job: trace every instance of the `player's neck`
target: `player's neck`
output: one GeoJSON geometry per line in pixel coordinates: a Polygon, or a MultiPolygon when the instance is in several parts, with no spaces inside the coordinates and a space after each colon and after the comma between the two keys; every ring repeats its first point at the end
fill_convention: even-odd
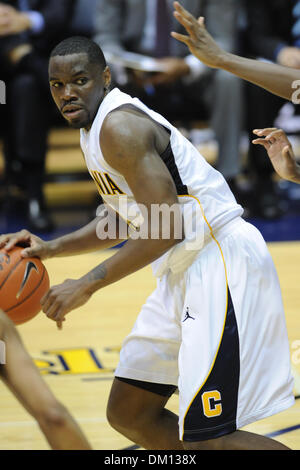
{"type": "Polygon", "coordinates": [[[104,92],[102,100],[101,100],[97,109],[97,111],[94,117],[88,126],[83,129],[87,132],[89,132],[99,111],[99,109],[106,97],[110,92],[111,91],[110,88],[108,88],[104,90],[104,92]]]}

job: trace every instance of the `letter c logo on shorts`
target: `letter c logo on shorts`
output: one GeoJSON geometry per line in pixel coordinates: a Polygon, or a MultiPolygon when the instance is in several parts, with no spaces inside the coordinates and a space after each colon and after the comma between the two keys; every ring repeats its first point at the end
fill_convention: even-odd
{"type": "Polygon", "coordinates": [[[223,413],[222,412],[221,395],[219,391],[215,390],[214,391],[210,391],[202,393],[202,403],[203,407],[204,415],[209,418],[219,416],[223,413]]]}

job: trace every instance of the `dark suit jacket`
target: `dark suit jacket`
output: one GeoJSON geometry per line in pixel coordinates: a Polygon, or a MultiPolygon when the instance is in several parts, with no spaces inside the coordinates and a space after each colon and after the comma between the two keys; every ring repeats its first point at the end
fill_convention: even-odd
{"type": "MultiPolygon", "coordinates": [[[[146,0],[98,0],[98,4],[95,17],[95,40],[104,50],[115,51],[123,49],[135,52],[139,52],[139,48],[146,20],[146,0]]],[[[205,14],[207,28],[215,38],[224,48],[233,52],[235,47],[237,24],[237,14],[240,0],[181,0],[182,5],[195,16],[198,17],[205,14]]],[[[185,45],[174,39],[172,41],[172,55],[182,57],[188,55],[188,50],[185,45]]],[[[172,15],[172,30],[180,32],[183,32],[183,28],[172,15]]],[[[170,0],[170,5],[172,5],[172,0],[170,0]]]]}
{"type": "MultiPolygon", "coordinates": [[[[45,29],[39,34],[28,34],[26,38],[34,47],[34,49],[44,55],[48,55],[52,49],[60,40],[69,35],[69,30],[75,4],[74,0],[28,0],[30,9],[39,12],[43,15],[45,22],[45,29]]],[[[8,50],[8,49],[24,42],[24,35],[14,35],[1,39],[1,48],[8,50]]],[[[18,8],[18,4],[17,0],[4,0],[4,2],[18,8]]]]}
{"type": "Polygon", "coordinates": [[[294,4],[294,0],[250,0],[246,2],[247,6],[248,25],[247,38],[248,49],[250,54],[256,57],[262,57],[274,61],[276,58],[275,54],[280,45],[292,45],[292,37],[291,32],[293,24],[293,18],[292,11],[294,4]]]}

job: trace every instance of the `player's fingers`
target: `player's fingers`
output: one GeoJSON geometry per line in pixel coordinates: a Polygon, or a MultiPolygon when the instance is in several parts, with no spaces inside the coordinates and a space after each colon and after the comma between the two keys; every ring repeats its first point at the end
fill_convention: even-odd
{"type": "Polygon", "coordinates": [[[42,310],[48,318],[53,320],[56,321],[57,319],[57,313],[61,306],[61,303],[57,300],[53,302],[48,302],[43,306],[43,310],[42,310]]]}
{"type": "Polygon", "coordinates": [[[58,330],[62,330],[63,328],[63,322],[65,322],[65,318],[62,320],[56,321],[57,326],[58,330]]]}
{"type": "Polygon", "coordinates": [[[186,25],[193,28],[194,26],[198,24],[198,22],[195,17],[184,8],[179,2],[175,2],[174,4],[175,10],[174,15],[178,21],[186,27],[186,25]]]}
{"type": "Polygon", "coordinates": [[[9,239],[9,237],[12,235],[1,235],[0,238],[0,248],[4,247],[7,243],[9,239]]]}
{"type": "Polygon", "coordinates": [[[13,235],[9,236],[9,240],[7,242],[5,246],[5,250],[8,251],[9,251],[13,248],[18,244],[23,242],[27,243],[30,241],[30,237],[31,235],[28,231],[24,230],[20,232],[13,235]]]}
{"type": "Polygon", "coordinates": [[[54,318],[56,322],[58,322],[62,323],[64,321],[65,317],[65,316],[68,312],[65,307],[66,306],[60,306],[53,317],[53,320],[54,318]]]}
{"type": "Polygon", "coordinates": [[[15,246],[22,242],[26,241],[28,241],[23,238],[25,237],[17,236],[19,237],[14,237],[9,240],[5,246],[5,249],[7,252],[12,250],[15,246]]]}
{"type": "Polygon", "coordinates": [[[264,139],[256,139],[251,142],[255,145],[261,145],[265,147],[265,149],[267,149],[268,150],[271,144],[269,143],[271,142],[269,142],[264,139]]]}
{"type": "Polygon", "coordinates": [[[259,136],[266,136],[273,132],[277,130],[277,128],[265,128],[263,129],[257,129],[253,130],[253,133],[259,136]]]}
{"type": "Polygon", "coordinates": [[[184,43],[188,46],[190,45],[190,38],[188,36],[180,34],[175,32],[171,32],[171,36],[176,39],[184,43]]]}
{"type": "Polygon", "coordinates": [[[173,4],[174,7],[176,11],[177,12],[183,17],[190,20],[194,19],[192,15],[177,1],[176,0],[173,4]]]}
{"type": "Polygon", "coordinates": [[[205,25],[205,18],[203,17],[199,17],[198,19],[198,23],[202,26],[204,27],[205,25]]]}
{"type": "Polygon", "coordinates": [[[21,255],[23,258],[34,257],[40,257],[41,253],[41,247],[35,243],[34,243],[32,247],[24,249],[21,253],[21,255]]]}
{"type": "Polygon", "coordinates": [[[50,292],[50,290],[48,290],[48,293],[47,291],[43,297],[42,296],[40,303],[41,301],[42,306],[44,304],[47,299],[48,296],[50,292]]]}
{"type": "Polygon", "coordinates": [[[180,24],[184,26],[186,29],[191,28],[192,24],[189,20],[185,18],[180,14],[178,12],[174,12],[174,16],[180,24]]]}
{"type": "Polygon", "coordinates": [[[46,291],[46,294],[41,298],[40,303],[43,309],[44,307],[46,308],[49,302],[52,300],[53,302],[53,296],[51,300],[51,297],[50,296],[52,295],[52,291],[50,288],[47,293],[46,291]]]}
{"type": "Polygon", "coordinates": [[[275,143],[276,139],[277,139],[281,137],[285,137],[287,141],[287,138],[285,132],[281,129],[276,129],[268,135],[266,136],[266,140],[273,140],[275,143]]]}

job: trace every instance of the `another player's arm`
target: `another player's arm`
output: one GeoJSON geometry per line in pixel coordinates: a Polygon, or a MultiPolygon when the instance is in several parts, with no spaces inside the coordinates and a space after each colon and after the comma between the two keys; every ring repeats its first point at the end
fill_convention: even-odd
{"type": "Polygon", "coordinates": [[[299,87],[300,71],[298,70],[278,65],[245,58],[227,52],[220,48],[212,37],[207,31],[204,24],[204,17],[198,20],[181,6],[179,2],[174,3],[175,10],[174,15],[179,22],[185,27],[188,35],[184,35],[173,32],[172,36],[176,39],[186,44],[189,48],[191,52],[195,56],[206,65],[213,68],[223,69],[241,78],[265,89],[272,93],[291,101],[296,87],[299,87]]]}
{"type": "Polygon", "coordinates": [[[52,289],[42,301],[43,309],[47,316],[55,321],[62,321],[66,314],[86,302],[94,292],[115,282],[139,270],[160,257],[173,246],[182,241],[184,237],[183,233],[175,236],[175,218],[181,220],[181,214],[175,185],[165,165],[157,152],[153,124],[149,121],[145,126],[145,121],[129,113],[119,111],[113,113],[107,117],[102,127],[101,138],[101,148],[105,159],[110,166],[120,172],[125,178],[138,204],[142,204],[147,210],[148,215],[145,221],[148,227],[148,239],[130,239],[112,256],[77,281],[67,281],[63,284],[52,289]],[[162,237],[161,224],[158,231],[155,230],[156,240],[151,233],[151,208],[153,204],[164,204],[175,210],[176,217],[170,217],[170,236],[167,240],[162,237]],[[74,289],[74,283],[76,283],[76,293],[74,289]]]}
{"type": "Polygon", "coordinates": [[[25,247],[21,255],[27,257],[36,256],[45,259],[56,257],[60,257],[71,256],[99,250],[110,248],[125,240],[118,237],[120,230],[123,234],[127,232],[127,223],[122,219],[111,209],[106,206],[107,213],[101,216],[97,217],[91,222],[82,228],[74,232],[50,241],[45,241],[25,230],[23,230],[15,234],[2,235],[0,238],[0,249],[4,248],[8,251],[12,249],[16,245],[20,244],[25,247]],[[102,224],[108,222],[109,217],[116,219],[116,238],[112,239],[106,239],[102,240],[97,236],[102,224]]]}
{"type": "Polygon", "coordinates": [[[57,450],[91,450],[91,447],[78,425],[68,411],[56,398],[51,390],[43,379],[40,372],[25,348],[19,333],[13,323],[1,309],[0,312],[0,340],[5,341],[6,359],[6,365],[0,365],[0,377],[6,384],[21,404],[37,421],[48,442],[52,449],[57,450]]]}

